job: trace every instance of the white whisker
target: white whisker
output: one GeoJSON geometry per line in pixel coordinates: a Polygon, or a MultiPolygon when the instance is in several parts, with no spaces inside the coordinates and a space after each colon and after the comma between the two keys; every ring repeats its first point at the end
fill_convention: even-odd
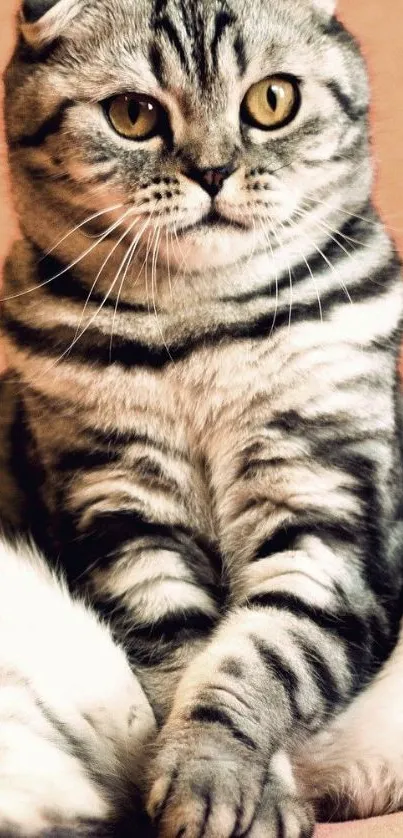
{"type": "Polygon", "coordinates": [[[95,288],[104,269],[111,258],[126,237],[132,230],[134,226],[138,223],[138,219],[136,218],[129,227],[119,238],[104,260],[96,276],[90,289],[79,320],[76,333],[77,334],[82,322],[93,291],[95,288]]]}
{"type": "Polygon", "coordinates": [[[135,251],[143,233],[147,227],[148,221],[147,221],[135,237],[129,246],[128,251],[127,251],[118,271],[118,276],[123,269],[122,279],[119,288],[114,309],[111,329],[110,348],[110,360],[112,361],[113,338],[115,323],[121,296],[128,272],[132,263],[135,251]]]}
{"type": "MultiPolygon", "coordinates": [[[[63,242],[73,234],[82,228],[87,224],[100,217],[123,207],[123,203],[119,204],[115,204],[108,208],[95,213],[91,215],[79,224],[78,224],[70,230],[57,242],[48,250],[45,253],[42,259],[54,252],[63,242]]],[[[102,235],[102,233],[96,236],[102,235]]]]}
{"type": "MultiPolygon", "coordinates": [[[[315,249],[335,275],[350,304],[353,304],[353,301],[351,297],[347,287],[341,277],[339,272],[320,248],[316,244],[313,240],[304,233],[304,236],[311,246],[315,248],[315,249]]],[[[302,217],[306,217],[307,213],[301,212],[298,214],[302,217]]],[[[316,222],[314,222],[314,223],[316,227],[316,222]]]]}
{"type": "Polygon", "coordinates": [[[0,298],[0,302],[4,302],[18,298],[38,290],[64,275],[78,264],[108,237],[108,235],[116,229],[130,213],[130,209],[123,214],[118,221],[114,222],[102,236],[102,237],[83,252],[80,256],[73,260],[70,264],[66,266],[59,272],[36,286],[15,294],[0,298]]]}

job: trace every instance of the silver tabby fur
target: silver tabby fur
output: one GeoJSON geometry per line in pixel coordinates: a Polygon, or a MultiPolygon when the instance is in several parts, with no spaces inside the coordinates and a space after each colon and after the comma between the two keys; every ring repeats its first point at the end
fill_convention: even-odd
{"type": "Polygon", "coordinates": [[[402,309],[401,279],[395,251],[371,203],[372,169],[369,152],[367,75],[357,45],[338,21],[331,0],[26,0],[20,17],[18,45],[6,75],[6,118],[14,195],[22,232],[7,265],[1,323],[10,367],[1,389],[0,708],[0,835],[95,835],[144,832],[146,809],[160,838],[308,838],[315,816],[360,816],[397,809],[403,801],[403,730],[394,706],[401,702],[402,644],[398,642],[403,568],[401,406],[397,369],[402,309]],[[280,71],[301,79],[302,103],[295,121],[270,134],[242,124],[239,106],[251,84],[280,71]],[[100,103],[127,90],[157,98],[169,115],[169,135],[140,143],[123,139],[112,130],[100,103]],[[214,200],[189,172],[227,166],[235,169],[214,200]]]}

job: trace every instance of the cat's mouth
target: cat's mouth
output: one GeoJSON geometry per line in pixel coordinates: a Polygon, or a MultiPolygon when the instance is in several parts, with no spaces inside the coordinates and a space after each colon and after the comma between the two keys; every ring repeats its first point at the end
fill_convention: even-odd
{"type": "Polygon", "coordinates": [[[233,229],[245,231],[245,225],[239,221],[227,218],[223,215],[213,206],[203,217],[194,223],[184,226],[179,232],[182,234],[186,234],[201,231],[201,232],[218,229],[233,229]]]}

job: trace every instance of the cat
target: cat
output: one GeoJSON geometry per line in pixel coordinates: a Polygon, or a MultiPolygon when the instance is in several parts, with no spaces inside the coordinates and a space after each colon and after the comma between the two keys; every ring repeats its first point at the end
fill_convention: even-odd
{"type": "Polygon", "coordinates": [[[402,309],[400,266],[394,247],[371,202],[372,166],[369,147],[367,74],[358,46],[339,21],[332,0],[25,0],[19,18],[18,44],[5,76],[5,111],[13,192],[22,234],[7,262],[1,320],[9,367],[1,383],[0,835],[46,836],[119,834],[120,825],[136,835],[148,829],[145,811],[160,838],[309,838],[316,818],[360,816],[397,809],[403,802],[402,725],[395,708],[402,678],[400,623],[403,555],[402,506],[402,403],[398,373],[402,309]]]}

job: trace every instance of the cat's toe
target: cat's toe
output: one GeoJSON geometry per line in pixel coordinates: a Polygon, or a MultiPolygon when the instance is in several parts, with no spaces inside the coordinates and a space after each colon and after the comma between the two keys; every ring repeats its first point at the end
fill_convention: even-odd
{"type": "Polygon", "coordinates": [[[193,736],[189,730],[189,736],[182,736],[176,742],[172,741],[162,748],[153,767],[154,779],[148,801],[148,811],[155,824],[160,838],[229,838],[247,831],[252,821],[259,799],[259,775],[263,772],[255,763],[248,766],[236,749],[217,750],[215,741],[209,736],[193,736]]]}
{"type": "Polygon", "coordinates": [[[221,735],[220,741],[210,733],[190,729],[177,731],[175,738],[169,730],[169,739],[164,742],[153,767],[153,781],[148,802],[148,811],[157,827],[159,838],[239,838],[247,834],[248,838],[311,838],[314,824],[312,809],[298,798],[289,761],[285,754],[277,754],[268,765],[263,756],[233,740],[226,739],[221,735]]]}
{"type": "Polygon", "coordinates": [[[261,805],[248,833],[248,838],[312,838],[315,824],[312,807],[296,797],[288,797],[274,785],[268,784],[261,805]]]}

